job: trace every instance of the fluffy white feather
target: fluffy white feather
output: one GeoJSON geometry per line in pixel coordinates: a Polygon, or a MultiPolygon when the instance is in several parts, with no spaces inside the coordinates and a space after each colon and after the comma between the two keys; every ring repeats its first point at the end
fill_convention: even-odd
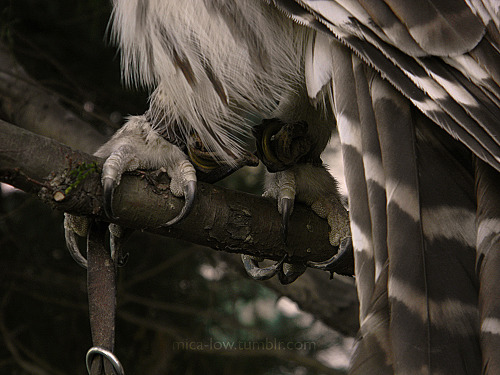
{"type": "Polygon", "coordinates": [[[247,0],[238,1],[231,9],[224,9],[225,4],[192,0],[178,1],[151,0],[147,2],[139,0],[114,0],[113,31],[115,38],[121,49],[125,82],[130,85],[143,85],[155,89],[151,98],[153,113],[157,122],[164,119],[180,126],[181,132],[188,136],[194,130],[209,149],[229,161],[233,158],[227,154],[227,149],[236,154],[241,150],[238,141],[238,136],[248,132],[253,121],[279,116],[278,112],[288,110],[286,103],[294,101],[304,84],[303,65],[305,45],[310,32],[262,2],[247,0]],[[224,12],[239,12],[243,12],[246,24],[236,26],[249,28],[245,32],[254,33],[253,44],[240,40],[238,33],[224,17],[224,12]],[[185,69],[179,68],[179,62],[183,63],[185,69]],[[228,101],[221,100],[226,96],[228,101]]]}

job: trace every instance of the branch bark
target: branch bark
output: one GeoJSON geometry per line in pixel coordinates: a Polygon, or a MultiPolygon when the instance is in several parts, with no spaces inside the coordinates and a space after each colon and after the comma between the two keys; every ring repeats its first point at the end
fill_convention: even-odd
{"type": "MultiPolygon", "coordinates": [[[[169,188],[169,181],[166,175],[144,172],[125,175],[114,194],[114,210],[119,219],[114,222],[128,228],[144,230],[229,252],[244,253],[279,260],[285,253],[292,254],[295,261],[310,260],[320,261],[331,257],[337,250],[328,243],[328,224],[305,206],[298,204],[290,221],[289,244],[286,248],[280,237],[280,217],[272,200],[199,182],[196,202],[190,215],[180,223],[171,227],[161,227],[164,223],[177,215],[183,206],[183,200],[172,195],[169,188]]],[[[46,203],[57,209],[77,215],[91,216],[104,221],[111,221],[104,214],[101,203],[102,191],[99,171],[92,172],[79,183],[74,172],[86,170],[85,165],[103,162],[96,157],[73,150],[53,140],[39,136],[0,120],[0,180],[36,195],[46,203]]]]}

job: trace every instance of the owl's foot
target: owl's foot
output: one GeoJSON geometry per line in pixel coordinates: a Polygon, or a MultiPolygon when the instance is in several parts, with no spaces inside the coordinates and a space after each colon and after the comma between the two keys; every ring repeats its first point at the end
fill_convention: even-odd
{"type": "Polygon", "coordinates": [[[307,266],[331,272],[347,275],[353,275],[353,255],[348,214],[343,205],[337,189],[337,182],[322,165],[299,164],[286,170],[267,175],[265,196],[276,199],[278,210],[282,217],[282,234],[285,244],[287,235],[289,218],[292,212],[295,200],[307,204],[319,216],[327,220],[330,228],[329,235],[329,241],[331,245],[339,249],[338,253],[328,260],[321,262],[309,262],[305,264],[289,263],[284,259],[270,267],[259,270],[257,261],[252,261],[250,272],[248,265],[250,260],[245,264],[245,268],[251,277],[258,276],[260,280],[263,276],[269,278],[277,274],[283,284],[292,282],[304,272],[307,266]]]}
{"type": "MultiPolygon", "coordinates": [[[[168,226],[177,223],[188,215],[192,207],[196,192],[196,171],[184,152],[177,146],[167,141],[154,131],[144,115],[130,118],[126,124],[105,144],[94,154],[105,159],[101,179],[103,187],[103,205],[105,212],[110,219],[117,219],[113,207],[113,195],[116,188],[120,183],[123,173],[139,169],[164,169],[171,179],[170,184],[170,189],[173,195],[186,198],[183,207],[178,215],[163,225],[168,226]]],[[[86,266],[86,259],[80,253],[77,243],[77,236],[86,236],[89,222],[88,218],[74,216],[65,214],[65,234],[67,246],[73,258],[82,266],[86,266]]],[[[110,242],[111,252],[116,255],[117,264],[125,261],[120,255],[121,247],[126,231],[115,224],[110,224],[110,242]]]]}
{"type": "Polygon", "coordinates": [[[176,217],[164,224],[167,226],[175,224],[187,216],[193,204],[196,191],[196,171],[186,155],[179,147],[167,141],[152,130],[151,126],[144,115],[131,118],[112,138],[97,151],[94,155],[106,158],[103,168],[102,181],[104,192],[104,208],[109,218],[115,218],[113,207],[113,195],[115,188],[119,185],[123,172],[139,169],[158,169],[163,168],[171,178],[170,189],[175,196],[185,198],[185,203],[181,211],[176,217]]]}
{"type": "MultiPolygon", "coordinates": [[[[287,240],[289,219],[293,211],[295,200],[302,202],[310,206],[316,214],[323,218],[327,219],[330,227],[329,240],[332,246],[339,248],[339,256],[320,263],[308,262],[309,266],[333,272],[338,268],[339,258],[344,259],[345,255],[352,249],[348,215],[342,204],[336,181],[328,172],[322,164],[319,154],[321,148],[315,135],[309,132],[308,124],[303,121],[292,123],[285,123],[278,119],[269,119],[254,128],[254,134],[256,141],[257,155],[270,172],[267,176],[264,196],[276,199],[278,210],[282,218],[281,232],[285,245],[287,240]]],[[[251,277],[258,279],[271,277],[278,273],[281,283],[288,283],[294,280],[305,271],[306,264],[290,264],[283,259],[271,267],[259,268],[257,260],[243,256],[245,268],[251,277]]],[[[288,258],[294,254],[288,254],[288,258]]]]}

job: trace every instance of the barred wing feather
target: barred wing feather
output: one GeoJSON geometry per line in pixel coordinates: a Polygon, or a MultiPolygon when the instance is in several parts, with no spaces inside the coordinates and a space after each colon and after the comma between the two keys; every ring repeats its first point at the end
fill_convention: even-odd
{"type": "MultiPolygon", "coordinates": [[[[318,87],[331,83],[332,104],[341,140],[349,194],[351,226],[356,254],[356,276],[361,307],[360,314],[361,328],[351,364],[351,374],[500,374],[500,266],[500,42],[499,26],[500,4],[496,1],[421,0],[417,1],[389,0],[274,0],[273,4],[298,22],[331,36],[332,75],[307,70],[321,68],[314,64],[315,55],[309,56],[312,63],[306,66],[306,79],[316,80],[308,87],[310,96],[314,98],[318,87]]],[[[317,62],[325,57],[318,53],[317,62]]]]}

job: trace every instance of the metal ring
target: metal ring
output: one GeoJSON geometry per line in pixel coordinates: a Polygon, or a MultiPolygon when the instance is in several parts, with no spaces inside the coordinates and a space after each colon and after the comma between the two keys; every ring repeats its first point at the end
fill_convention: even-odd
{"type": "Polygon", "coordinates": [[[116,356],[111,352],[103,348],[99,347],[93,347],[88,350],[86,357],[86,365],[88,373],[90,374],[92,361],[95,355],[101,355],[107,359],[113,366],[114,370],[116,371],[117,375],[124,375],[124,370],[120,362],[116,356]]]}

